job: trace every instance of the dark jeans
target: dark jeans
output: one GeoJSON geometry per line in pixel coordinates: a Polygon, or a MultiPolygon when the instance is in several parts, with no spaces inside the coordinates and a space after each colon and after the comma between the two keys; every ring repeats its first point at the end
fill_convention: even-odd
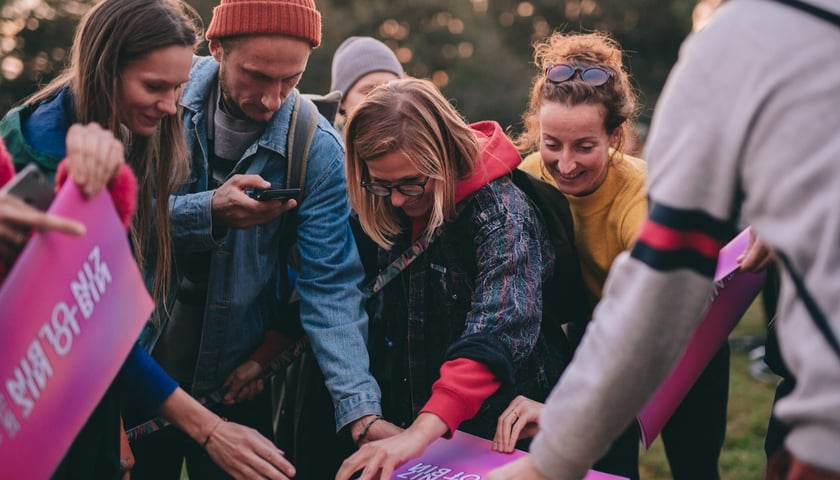
{"type": "Polygon", "coordinates": [[[355,446],[346,431],[338,435],[335,431],[335,411],[322,374],[312,353],[307,352],[287,370],[284,398],[281,406],[282,410],[276,436],[278,447],[285,452],[286,456],[295,467],[297,472],[294,480],[318,480],[334,478],[343,461],[355,451],[355,446]]]}
{"type": "MultiPolygon", "coordinates": [[[[187,469],[190,478],[204,480],[227,479],[232,478],[215,464],[210,457],[199,444],[174,426],[170,426],[135,441],[131,445],[135,458],[135,465],[131,472],[131,480],[179,480],[183,461],[186,459],[187,469]]],[[[267,389],[251,400],[229,406],[212,406],[211,410],[231,421],[255,428],[268,438],[272,438],[270,393],[267,389]]]]}
{"type": "Polygon", "coordinates": [[[726,432],[726,419],[728,398],[730,351],[728,343],[724,343],[723,347],[717,352],[662,430],[662,438],[671,472],[674,480],[720,480],[719,465],[719,458],[726,432]]]}

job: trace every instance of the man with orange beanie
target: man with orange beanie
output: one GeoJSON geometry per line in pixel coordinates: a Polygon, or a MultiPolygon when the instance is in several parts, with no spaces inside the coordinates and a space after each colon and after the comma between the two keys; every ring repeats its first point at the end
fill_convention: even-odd
{"type": "MultiPolygon", "coordinates": [[[[287,267],[279,236],[284,213],[297,208],[297,251],[300,261],[295,287],[300,297],[300,321],[309,338],[335,409],[335,430],[355,433],[380,412],[380,389],[369,371],[366,341],[368,322],[359,285],[363,279],[363,270],[347,220],[349,211],[342,142],[324,117],[320,117],[309,152],[301,195],[293,200],[257,201],[250,192],[285,184],[287,168],[286,148],[293,105],[300,93],[295,89],[306,67],[311,51],[321,43],[321,17],[312,0],[224,0],[215,8],[206,35],[211,56],[195,58],[190,78],[180,99],[188,145],[193,159],[189,182],[170,200],[179,284],[170,319],[160,330],[153,354],[180,384],[198,398],[223,389],[224,404],[210,407],[228,419],[256,428],[267,436],[272,434],[270,393],[257,377],[280,342],[273,329],[292,320],[282,311],[289,291],[284,287],[287,267]]],[[[199,445],[171,429],[164,429],[136,442],[134,478],[177,478],[185,456],[190,478],[210,479],[227,478],[203,452],[199,445]]]]}

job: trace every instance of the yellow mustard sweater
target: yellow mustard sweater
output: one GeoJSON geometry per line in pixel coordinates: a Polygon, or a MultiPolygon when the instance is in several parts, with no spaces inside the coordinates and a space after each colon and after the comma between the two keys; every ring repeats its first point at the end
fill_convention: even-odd
{"type": "MultiPolygon", "coordinates": [[[[647,202],[645,186],[645,161],[626,154],[622,156],[616,156],[617,162],[610,165],[606,178],[600,187],[591,194],[581,197],[565,195],[569,201],[574,223],[575,244],[579,255],[584,282],[593,305],[601,298],[603,286],[610,268],[615,258],[622,252],[631,248],[647,215],[647,202]]],[[[526,156],[519,168],[556,186],[555,182],[551,176],[543,167],[539,151],[526,156]]]]}

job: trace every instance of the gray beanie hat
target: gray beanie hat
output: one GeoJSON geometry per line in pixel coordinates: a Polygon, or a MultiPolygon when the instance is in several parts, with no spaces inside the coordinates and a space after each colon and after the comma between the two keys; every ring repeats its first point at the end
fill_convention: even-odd
{"type": "Polygon", "coordinates": [[[392,72],[402,79],[404,71],[394,52],[386,45],[377,39],[370,37],[353,36],[346,39],[337,49],[333,57],[331,71],[331,82],[330,91],[338,90],[344,95],[362,77],[370,73],[380,71],[392,72]]]}

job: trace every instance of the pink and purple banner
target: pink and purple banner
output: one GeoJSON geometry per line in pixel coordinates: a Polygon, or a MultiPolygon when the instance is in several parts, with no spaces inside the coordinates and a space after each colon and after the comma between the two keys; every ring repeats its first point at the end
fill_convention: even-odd
{"type": "Polygon", "coordinates": [[[49,478],[123,363],[154,307],[129,248],[126,234],[107,192],[103,192],[93,199],[85,200],[73,182],[67,182],[54,201],[49,211],[54,214],[76,219],[86,225],[86,235],[78,237],[52,232],[35,233],[3,282],[0,292],[0,336],[4,345],[0,351],[0,469],[4,478],[49,478]]]}
{"type": "MultiPolygon", "coordinates": [[[[395,471],[391,478],[395,480],[480,480],[491,470],[528,454],[520,450],[516,450],[509,454],[501,453],[491,450],[491,441],[460,431],[455,431],[451,439],[440,438],[430,445],[421,457],[409,461],[395,471]]],[[[583,480],[627,480],[626,478],[591,470],[583,480]]]]}
{"type": "Polygon", "coordinates": [[[681,358],[673,370],[636,417],[642,433],[642,443],[645,449],[649,448],[673,413],[721,346],[763,287],[766,275],[765,271],[757,274],[738,271],[739,266],[737,259],[745,250],[749,241],[749,229],[746,229],[720,250],[714,281],[714,286],[710,299],[710,305],[681,358]]]}

